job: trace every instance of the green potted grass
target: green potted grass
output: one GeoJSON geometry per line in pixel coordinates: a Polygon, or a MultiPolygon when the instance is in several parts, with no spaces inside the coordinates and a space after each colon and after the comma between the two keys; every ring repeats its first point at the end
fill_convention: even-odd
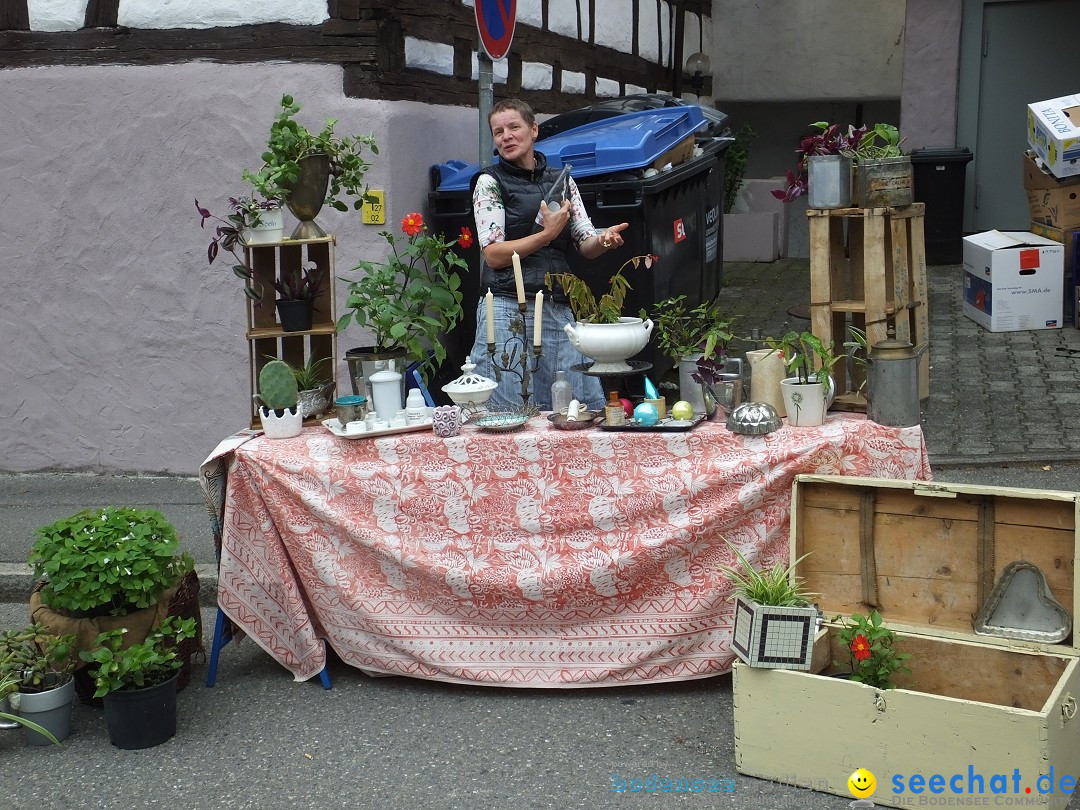
{"type": "Polygon", "coordinates": [[[90,665],[90,673],[96,687],[94,697],[103,699],[105,718],[111,743],[121,749],[141,749],[156,746],[171,738],[176,733],[176,701],[177,681],[183,661],[178,651],[179,645],[196,634],[196,620],[170,617],[143,641],[125,646],[125,629],[115,629],[101,634],[96,638],[93,648],[80,653],[81,658],[90,665]]]}
{"type": "Polygon", "coordinates": [[[720,571],[734,586],[735,616],[732,649],[741,660],[754,667],[795,669],[805,671],[810,669],[815,638],[821,616],[819,609],[810,601],[818,595],[805,590],[803,579],[793,573],[806,554],[788,565],[778,562],[768,569],[758,569],[736,548],[732,547],[738,566],[721,566],[720,571]]]}

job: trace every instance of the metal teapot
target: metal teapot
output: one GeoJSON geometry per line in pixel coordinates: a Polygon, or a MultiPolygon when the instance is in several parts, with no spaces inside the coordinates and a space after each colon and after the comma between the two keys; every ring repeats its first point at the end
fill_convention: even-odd
{"type": "Polygon", "coordinates": [[[867,360],[867,416],[872,421],[885,426],[906,427],[919,425],[921,421],[919,390],[919,358],[928,346],[913,347],[910,342],[896,338],[891,328],[888,339],[877,343],[870,349],[867,360]]]}

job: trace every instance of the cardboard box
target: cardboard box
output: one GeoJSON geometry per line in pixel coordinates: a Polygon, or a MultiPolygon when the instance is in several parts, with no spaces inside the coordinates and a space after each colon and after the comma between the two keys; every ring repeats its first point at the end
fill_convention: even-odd
{"type": "Polygon", "coordinates": [[[1033,222],[1031,226],[1031,231],[1036,234],[1064,244],[1064,259],[1063,276],[1064,292],[1063,296],[1064,308],[1064,320],[1080,327],[1077,321],[1075,303],[1077,285],[1080,281],[1080,225],[1071,230],[1065,230],[1033,222]]]}
{"type": "MultiPolygon", "coordinates": [[[[896,688],[884,690],[823,674],[752,668],[738,661],[733,666],[733,689],[736,768],[741,773],[850,797],[847,781],[854,770],[865,767],[877,780],[872,800],[878,807],[960,804],[1065,807],[1080,767],[1080,718],[1077,711],[1080,665],[1076,632],[1063,643],[975,634],[972,625],[1007,565],[1021,558],[1042,570],[1052,597],[1072,616],[1079,608],[1076,576],[1079,493],[852,477],[799,475],[795,481],[791,511],[791,560],[812,551],[796,571],[817,594],[825,616],[867,614],[875,604],[887,625],[899,634],[898,649],[909,654],[910,675],[895,675],[896,688]]],[[[832,632],[833,660],[847,662],[849,653],[832,632]]]]}
{"type": "Polygon", "coordinates": [[[1027,196],[1032,221],[1040,224],[1063,229],[1080,228],[1080,176],[1063,180],[1055,177],[1036,163],[1034,153],[1028,151],[1023,154],[1023,166],[1024,186],[1027,196]]]}
{"type": "Polygon", "coordinates": [[[1025,232],[989,231],[964,237],[963,256],[964,271],[963,288],[963,310],[965,315],[992,332],[1061,328],[1063,318],[1063,268],[1064,246],[1048,238],[1025,232]]]}
{"type": "Polygon", "coordinates": [[[1030,146],[1043,160],[1051,172],[1058,178],[1080,175],[1080,97],[1071,95],[1027,105],[1027,139],[1030,146]]]}

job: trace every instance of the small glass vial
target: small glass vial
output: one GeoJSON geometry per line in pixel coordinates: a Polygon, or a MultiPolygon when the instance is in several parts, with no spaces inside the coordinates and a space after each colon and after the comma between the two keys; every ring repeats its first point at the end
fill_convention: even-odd
{"type": "Polygon", "coordinates": [[[566,373],[563,371],[555,371],[555,380],[551,387],[551,404],[553,413],[559,413],[568,408],[570,402],[573,397],[572,385],[566,379],[566,373]]]}
{"type": "Polygon", "coordinates": [[[605,424],[611,426],[624,425],[626,421],[625,411],[617,391],[609,391],[608,401],[605,407],[605,424]]]}

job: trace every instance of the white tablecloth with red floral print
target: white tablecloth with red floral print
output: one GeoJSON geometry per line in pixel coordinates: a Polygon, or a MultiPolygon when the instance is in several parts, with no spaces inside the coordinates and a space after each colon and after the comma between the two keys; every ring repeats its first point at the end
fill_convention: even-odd
{"type": "Polygon", "coordinates": [[[787,428],[759,438],[734,435],[720,423],[703,423],[690,432],[556,431],[541,417],[514,433],[488,433],[466,425],[458,437],[443,439],[428,431],[354,440],[337,438],[318,426],[291,440],[227,439],[203,467],[228,464],[221,530],[218,600],[224,613],[301,681],[316,675],[325,665],[324,639],[344,661],[365,671],[457,682],[526,687],[580,687],[689,679],[725,673],[732,666],[730,585],[716,570],[733,559],[725,539],[762,565],[788,558],[789,503],[796,473],[820,473],[928,480],[931,474],[921,428],[884,428],[857,414],[835,414],[819,428],[787,428]]]}

